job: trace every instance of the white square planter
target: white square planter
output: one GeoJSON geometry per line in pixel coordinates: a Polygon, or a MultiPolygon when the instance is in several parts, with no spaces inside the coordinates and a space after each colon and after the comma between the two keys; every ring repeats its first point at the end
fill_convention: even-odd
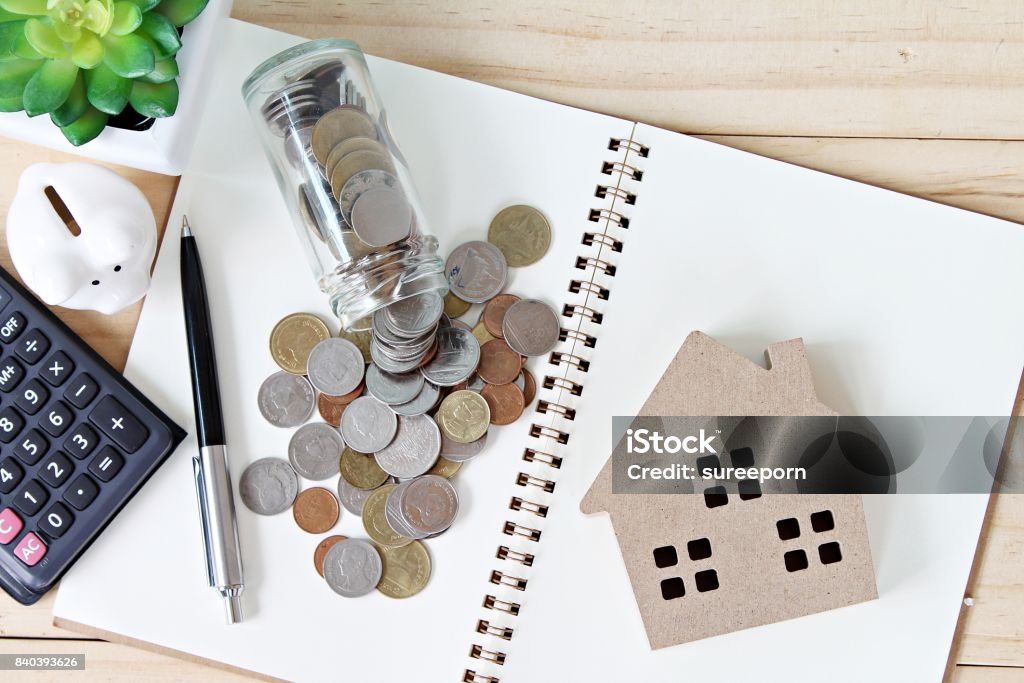
{"type": "Polygon", "coordinates": [[[169,175],[181,175],[186,165],[194,142],[208,87],[210,65],[216,57],[211,51],[214,38],[230,11],[232,0],[211,0],[199,17],[185,27],[182,37],[182,46],[177,55],[179,70],[179,103],[175,114],[169,118],[159,119],[146,131],[131,131],[108,126],[97,138],[79,147],[71,145],[46,114],[30,118],[23,112],[0,113],[0,135],[99,160],[169,175]]]}

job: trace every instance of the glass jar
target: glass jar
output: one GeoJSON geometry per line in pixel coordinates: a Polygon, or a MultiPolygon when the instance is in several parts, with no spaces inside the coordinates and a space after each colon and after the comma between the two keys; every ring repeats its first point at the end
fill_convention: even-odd
{"type": "Polygon", "coordinates": [[[346,329],[365,329],[367,317],[381,307],[432,290],[443,296],[448,291],[436,238],[430,234],[407,166],[388,129],[385,110],[374,87],[363,53],[353,41],[322,39],[301,44],[272,57],[256,68],[243,84],[243,95],[320,288],[328,295],[332,309],[346,329]]]}

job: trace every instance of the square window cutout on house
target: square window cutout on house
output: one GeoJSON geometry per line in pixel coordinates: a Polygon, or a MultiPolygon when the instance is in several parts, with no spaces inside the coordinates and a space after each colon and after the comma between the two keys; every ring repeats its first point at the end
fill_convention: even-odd
{"type": "Polygon", "coordinates": [[[730,454],[733,467],[740,468],[747,468],[755,466],[753,450],[748,447],[733,449],[730,454]]]}
{"type": "Polygon", "coordinates": [[[758,481],[750,480],[742,480],[737,483],[738,492],[740,499],[745,501],[759,498],[762,494],[761,488],[758,481]]]}
{"type": "Polygon", "coordinates": [[[806,569],[809,565],[805,551],[800,549],[789,551],[784,554],[784,560],[787,571],[794,572],[806,569]]]}
{"type": "Polygon", "coordinates": [[[661,568],[675,566],[678,562],[678,555],[675,547],[671,545],[656,547],[653,551],[654,560],[656,567],[661,568]]]}
{"type": "Polygon", "coordinates": [[[824,565],[840,562],[842,559],[842,555],[839,543],[837,542],[830,542],[820,545],[818,548],[819,558],[824,565]]]}
{"type": "Polygon", "coordinates": [[[800,526],[798,520],[795,518],[788,518],[777,521],[776,525],[779,538],[784,541],[800,537],[800,526]]]}
{"type": "Polygon", "coordinates": [[[661,581],[660,586],[663,599],[670,600],[685,596],[685,587],[682,578],[678,577],[673,577],[661,581]]]}
{"type": "Polygon", "coordinates": [[[719,583],[717,573],[714,569],[700,571],[695,574],[695,584],[698,592],[706,592],[715,590],[719,588],[719,583]]]}
{"type": "Polygon", "coordinates": [[[726,505],[728,502],[728,496],[725,487],[720,485],[706,488],[704,492],[705,504],[707,508],[713,508],[726,505]]]}
{"type": "Polygon", "coordinates": [[[694,561],[706,559],[712,556],[711,542],[706,538],[700,538],[688,542],[687,547],[689,558],[694,561]]]}
{"type": "Polygon", "coordinates": [[[817,512],[811,514],[811,524],[814,531],[819,533],[832,530],[835,526],[833,515],[830,509],[817,512]]]}

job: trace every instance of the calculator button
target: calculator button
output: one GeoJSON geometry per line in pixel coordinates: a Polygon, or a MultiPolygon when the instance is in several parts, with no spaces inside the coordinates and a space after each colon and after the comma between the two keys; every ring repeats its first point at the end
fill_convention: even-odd
{"type": "Polygon", "coordinates": [[[48,485],[53,488],[57,488],[64,484],[72,474],[74,467],[73,463],[61,452],[57,451],[48,457],[44,462],[38,474],[41,479],[48,485]]]}
{"type": "Polygon", "coordinates": [[[45,404],[49,398],[49,392],[41,382],[34,378],[25,385],[20,388],[14,395],[14,401],[15,405],[28,415],[33,415],[39,411],[45,404]]]}
{"type": "Polygon", "coordinates": [[[76,426],[63,444],[65,450],[77,459],[83,459],[91,453],[96,447],[99,437],[89,425],[83,423],[76,426]]]}
{"type": "Polygon", "coordinates": [[[6,457],[0,464],[0,493],[10,493],[18,484],[24,476],[24,470],[13,457],[6,457]]]}
{"type": "Polygon", "coordinates": [[[9,357],[0,362],[0,392],[9,393],[18,385],[25,375],[24,367],[13,357],[9,357]]]}
{"type": "Polygon", "coordinates": [[[148,429],[118,401],[112,396],[107,395],[103,398],[89,414],[89,420],[126,452],[133,453],[145,442],[149,434],[148,429]]]}
{"type": "Polygon", "coordinates": [[[58,400],[47,409],[40,420],[40,424],[46,432],[55,437],[62,435],[71,426],[71,422],[73,418],[70,408],[64,403],[58,400]]]}
{"type": "Polygon", "coordinates": [[[97,383],[93,380],[91,376],[85,373],[81,373],[75,379],[67,388],[63,395],[65,399],[77,408],[82,409],[86,407],[95,397],[99,390],[97,383]]]}
{"type": "Polygon", "coordinates": [[[50,348],[50,341],[39,329],[32,329],[23,337],[19,341],[15,348],[15,352],[28,364],[33,365],[37,363],[50,348]]]}
{"type": "Polygon", "coordinates": [[[108,482],[119,472],[123,465],[124,461],[120,454],[112,447],[108,445],[103,448],[91,462],[88,468],[91,473],[103,482],[108,482]]]}
{"type": "Polygon", "coordinates": [[[82,474],[68,486],[63,495],[63,499],[67,502],[74,508],[80,511],[85,509],[96,497],[99,491],[95,483],[87,475],[82,474]]]}
{"type": "Polygon", "coordinates": [[[44,363],[41,374],[44,380],[53,386],[61,386],[74,371],[74,364],[63,351],[57,351],[48,358],[44,363]]]}
{"type": "Polygon", "coordinates": [[[33,566],[42,560],[47,551],[47,547],[37,535],[33,532],[28,532],[22,539],[16,547],[14,552],[18,559],[28,566],[33,566]]]}
{"type": "Polygon", "coordinates": [[[49,495],[43,487],[37,480],[33,479],[28,482],[23,488],[16,493],[13,499],[13,503],[21,512],[27,516],[31,516],[37,513],[48,500],[49,495]]]}
{"type": "Polygon", "coordinates": [[[52,539],[56,539],[63,535],[73,522],[74,518],[71,512],[61,502],[55,502],[38,521],[38,528],[52,539]]]}
{"type": "Polygon", "coordinates": [[[0,341],[7,343],[14,341],[23,332],[26,322],[24,316],[19,312],[14,312],[0,323],[0,341]]]}
{"type": "Polygon", "coordinates": [[[27,465],[34,465],[47,451],[49,444],[44,435],[36,429],[31,429],[25,435],[14,447],[14,452],[17,457],[27,465]]]}
{"type": "Polygon", "coordinates": [[[9,508],[5,508],[0,513],[0,544],[7,545],[19,534],[23,527],[23,522],[13,510],[9,508]]]}
{"type": "Polygon", "coordinates": [[[9,443],[14,440],[24,427],[24,421],[20,414],[11,406],[9,406],[0,411],[0,443],[9,443]]]}
{"type": "Polygon", "coordinates": [[[12,298],[8,291],[4,288],[0,286],[0,310],[6,307],[10,302],[12,298]]]}

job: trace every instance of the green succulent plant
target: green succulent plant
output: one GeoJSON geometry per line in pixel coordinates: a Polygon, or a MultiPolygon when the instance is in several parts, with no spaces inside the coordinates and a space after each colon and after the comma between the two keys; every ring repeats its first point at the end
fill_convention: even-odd
{"type": "Polygon", "coordinates": [[[130,107],[143,116],[157,118],[171,116],[178,106],[177,65],[175,56],[181,46],[179,29],[197,17],[205,8],[209,0],[0,0],[0,112],[25,111],[29,117],[47,114],[74,146],[82,145],[98,136],[111,117],[130,107]]]}

